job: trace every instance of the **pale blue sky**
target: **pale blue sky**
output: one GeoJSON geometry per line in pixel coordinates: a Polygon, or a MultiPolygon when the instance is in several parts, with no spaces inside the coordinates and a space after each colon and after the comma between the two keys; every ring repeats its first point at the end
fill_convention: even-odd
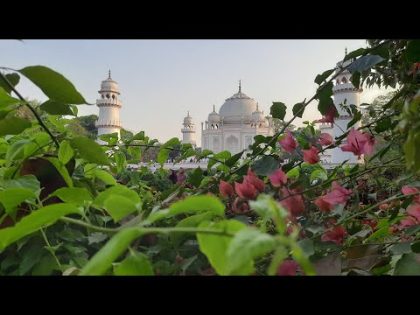
{"type": "MultiPolygon", "coordinates": [[[[112,70],[112,78],[120,84],[122,105],[121,118],[124,128],[136,132],[143,130],[150,136],[163,141],[175,136],[181,137],[181,123],[188,109],[196,124],[197,128],[197,140],[200,145],[201,129],[201,122],[205,120],[215,103],[217,111],[226,99],[238,91],[238,79],[242,79],[242,91],[259,102],[261,108],[268,114],[272,101],[283,101],[288,107],[286,118],[291,117],[292,105],[312,96],[317,86],[313,81],[317,74],[332,67],[343,58],[345,46],[349,51],[366,45],[365,40],[28,40],[23,42],[7,40],[0,40],[0,65],[17,69],[31,65],[45,65],[65,75],[76,87],[89,102],[95,102],[101,81],[107,78],[108,69],[112,70]]],[[[25,97],[45,100],[45,96],[27,80],[22,80],[18,87],[25,97]]],[[[302,120],[310,120],[319,118],[315,102],[306,111],[304,117],[295,124],[299,125],[302,120]]],[[[368,102],[383,91],[365,89],[361,100],[368,102]]],[[[79,115],[98,113],[97,106],[79,106],[79,115]]]]}

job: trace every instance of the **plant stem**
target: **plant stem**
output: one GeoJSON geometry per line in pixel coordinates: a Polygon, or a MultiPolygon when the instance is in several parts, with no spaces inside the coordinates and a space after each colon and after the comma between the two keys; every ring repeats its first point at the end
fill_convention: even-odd
{"type": "Polygon", "coordinates": [[[55,254],[54,250],[50,244],[46,235],[42,227],[40,230],[46,244],[47,244],[48,250],[54,258],[57,264],[61,271],[62,271],[62,267],[61,263],[60,263],[58,258],[55,254]]]}

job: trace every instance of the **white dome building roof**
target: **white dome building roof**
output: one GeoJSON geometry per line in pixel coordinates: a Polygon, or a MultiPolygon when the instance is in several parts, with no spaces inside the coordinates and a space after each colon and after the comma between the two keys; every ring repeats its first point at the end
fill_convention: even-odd
{"type": "Polygon", "coordinates": [[[224,123],[239,123],[243,120],[245,122],[250,122],[252,118],[252,113],[256,111],[257,107],[257,102],[253,99],[248,96],[241,91],[241,84],[239,84],[239,91],[235,94],[226,100],[224,104],[221,107],[219,112],[220,116],[222,116],[224,123]]]}
{"type": "Polygon", "coordinates": [[[265,117],[263,112],[258,109],[258,104],[257,102],[257,107],[256,112],[255,110],[252,114],[252,121],[255,122],[261,122],[265,121],[265,117]]]}
{"type": "Polygon", "coordinates": [[[187,115],[184,119],[184,125],[191,125],[193,124],[193,120],[189,113],[189,112],[188,110],[187,115]]]}
{"type": "Polygon", "coordinates": [[[220,116],[215,110],[215,105],[213,105],[213,111],[209,114],[208,119],[209,122],[212,123],[219,123],[220,121],[220,116]]]}
{"type": "Polygon", "coordinates": [[[119,89],[118,83],[111,78],[111,71],[109,71],[109,76],[107,80],[102,81],[101,86],[101,91],[104,92],[113,92],[119,94],[120,94],[119,89]]]}

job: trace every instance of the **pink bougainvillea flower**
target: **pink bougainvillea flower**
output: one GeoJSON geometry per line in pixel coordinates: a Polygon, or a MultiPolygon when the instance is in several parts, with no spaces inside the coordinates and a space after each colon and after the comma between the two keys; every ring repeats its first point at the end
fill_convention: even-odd
{"type": "Polygon", "coordinates": [[[414,225],[417,225],[418,223],[415,218],[411,217],[412,216],[407,216],[401,220],[399,225],[398,226],[399,229],[404,229],[414,225]]]}
{"type": "Polygon", "coordinates": [[[346,203],[350,196],[352,192],[352,191],[341,186],[335,181],[332,184],[332,188],[331,192],[330,192],[323,197],[324,201],[329,203],[333,205],[346,203]]]}
{"type": "Polygon", "coordinates": [[[417,193],[417,195],[413,195],[413,198],[415,202],[420,203],[420,197],[419,190],[415,187],[410,186],[406,185],[402,187],[401,191],[404,195],[408,195],[417,193]]]}
{"type": "Polygon", "coordinates": [[[229,183],[225,181],[221,180],[219,186],[219,192],[221,196],[226,197],[231,196],[234,194],[234,190],[232,185],[229,183]]]}
{"type": "Polygon", "coordinates": [[[186,179],[186,175],[184,170],[182,169],[180,169],[177,174],[176,176],[177,180],[177,184],[179,184],[183,183],[186,179]]]}
{"type": "Polygon", "coordinates": [[[310,164],[314,164],[318,162],[320,158],[319,157],[318,152],[319,154],[319,150],[315,147],[313,145],[310,149],[306,150],[302,150],[303,152],[303,160],[308,163],[310,164]]]}
{"type": "Polygon", "coordinates": [[[265,187],[265,185],[263,181],[257,177],[255,173],[250,169],[249,168],[247,174],[244,178],[243,183],[247,182],[248,183],[254,186],[259,192],[263,192],[265,187]]]}
{"type": "Polygon", "coordinates": [[[327,146],[332,144],[333,143],[333,139],[331,135],[327,133],[321,133],[318,142],[323,146],[327,146]]]}
{"type": "Polygon", "coordinates": [[[286,136],[282,139],[279,142],[279,143],[283,149],[287,152],[291,153],[292,152],[296,149],[297,145],[297,143],[292,134],[290,131],[287,131],[286,136]]]}
{"type": "Polygon", "coordinates": [[[236,213],[237,214],[242,214],[248,212],[250,209],[248,202],[249,201],[244,201],[239,199],[241,198],[236,198],[232,206],[232,212],[236,213]]]}
{"type": "Polygon", "coordinates": [[[324,233],[321,238],[322,241],[328,241],[336,243],[337,245],[341,245],[342,244],[344,239],[347,234],[347,232],[343,226],[337,226],[325,232],[324,233]]]}
{"type": "Polygon", "coordinates": [[[302,197],[298,190],[290,190],[290,192],[287,188],[283,187],[281,191],[282,191],[283,198],[287,197],[288,198],[284,199],[279,203],[286,208],[293,217],[296,217],[300,215],[304,212],[305,207],[304,206],[304,202],[302,197]],[[288,197],[290,195],[294,195],[290,197],[288,197]]]}
{"type": "Polygon", "coordinates": [[[379,209],[384,211],[388,209],[389,208],[389,204],[385,203],[384,203],[380,205],[379,208],[379,209]]]}
{"type": "Polygon", "coordinates": [[[362,219],[362,224],[370,226],[373,229],[371,230],[375,230],[377,226],[377,221],[372,219],[364,219],[363,221],[362,219]]]}
{"type": "Polygon", "coordinates": [[[321,119],[315,121],[315,122],[324,123],[334,123],[334,120],[337,115],[337,110],[335,106],[330,106],[330,107],[327,112],[325,116],[321,119]]]}
{"type": "Polygon", "coordinates": [[[341,147],[342,151],[351,152],[359,157],[363,154],[372,154],[375,141],[372,135],[366,133],[362,133],[352,127],[347,137],[347,143],[341,147]]]}
{"type": "Polygon", "coordinates": [[[235,190],[238,195],[242,198],[249,199],[255,199],[258,193],[257,189],[253,185],[248,182],[245,181],[242,183],[235,182],[235,190]]]}
{"type": "Polygon", "coordinates": [[[411,216],[415,218],[420,224],[420,205],[419,203],[415,203],[411,205],[407,208],[407,213],[411,216]]]}
{"type": "Polygon", "coordinates": [[[282,276],[295,276],[299,267],[299,265],[293,260],[285,260],[279,267],[277,273],[277,275],[282,276]]]}
{"type": "Polygon", "coordinates": [[[326,196],[320,196],[314,201],[315,205],[317,205],[320,210],[324,212],[328,212],[332,210],[334,206],[330,203],[324,200],[324,197],[326,196]]]}
{"type": "Polygon", "coordinates": [[[288,178],[286,174],[280,169],[278,169],[272,173],[269,177],[270,183],[271,181],[272,186],[277,187],[279,187],[286,184],[288,178]]]}

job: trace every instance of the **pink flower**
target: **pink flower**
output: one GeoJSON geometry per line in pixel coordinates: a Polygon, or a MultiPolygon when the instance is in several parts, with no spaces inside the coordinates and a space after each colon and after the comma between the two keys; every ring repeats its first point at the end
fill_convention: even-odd
{"type": "Polygon", "coordinates": [[[289,198],[284,199],[279,203],[288,210],[292,216],[296,217],[303,213],[305,208],[303,199],[299,191],[295,190],[291,190],[290,193],[287,188],[283,187],[282,190],[283,198],[288,197],[289,198]],[[289,196],[293,194],[295,196],[287,197],[289,196]]]}
{"type": "Polygon", "coordinates": [[[336,243],[338,245],[342,244],[342,243],[344,239],[347,234],[347,232],[343,226],[337,226],[325,232],[324,233],[321,238],[322,241],[328,241],[336,243]]]}
{"type": "Polygon", "coordinates": [[[402,187],[401,191],[404,195],[408,195],[417,193],[417,195],[413,195],[414,201],[418,203],[420,203],[420,197],[419,190],[415,187],[410,186],[406,185],[402,187]]]}
{"type": "Polygon", "coordinates": [[[331,192],[330,192],[324,196],[323,200],[326,202],[332,204],[330,205],[342,204],[346,203],[350,196],[352,192],[351,190],[346,189],[341,186],[335,181],[332,184],[332,188],[331,192]]]}
{"type": "Polygon", "coordinates": [[[417,224],[417,223],[416,219],[410,216],[408,216],[406,217],[400,221],[400,224],[398,226],[399,229],[404,229],[417,224]]]}
{"type": "Polygon", "coordinates": [[[297,142],[296,141],[292,135],[290,131],[287,131],[286,136],[282,138],[279,142],[279,143],[285,151],[290,153],[294,151],[295,150],[297,146],[297,142]]]}
{"type": "Polygon", "coordinates": [[[324,212],[328,212],[332,210],[333,209],[333,205],[330,203],[324,200],[325,196],[320,196],[314,201],[315,205],[317,205],[320,210],[324,212]]]}
{"type": "Polygon", "coordinates": [[[328,110],[326,114],[322,119],[314,121],[317,122],[331,123],[334,123],[334,120],[337,115],[337,110],[333,104],[328,110]]]}
{"type": "Polygon", "coordinates": [[[249,199],[255,199],[256,195],[257,197],[258,192],[254,186],[254,185],[251,184],[245,181],[242,183],[235,182],[235,190],[238,195],[242,198],[249,199]]]}
{"type": "Polygon", "coordinates": [[[236,198],[232,206],[232,212],[236,213],[237,214],[242,214],[248,212],[250,209],[248,202],[249,201],[244,201],[239,199],[241,198],[236,198]]]}
{"type": "Polygon", "coordinates": [[[310,149],[306,150],[302,150],[304,155],[303,157],[304,161],[310,164],[314,164],[318,162],[320,158],[319,159],[319,154],[318,156],[319,151],[316,147],[312,146],[310,149]]]}
{"type": "Polygon", "coordinates": [[[234,194],[234,190],[231,184],[225,181],[221,180],[221,181],[219,185],[219,192],[221,196],[226,197],[231,196],[234,194]]]}
{"type": "Polygon", "coordinates": [[[327,133],[321,133],[318,142],[323,146],[328,146],[332,144],[333,143],[333,139],[331,135],[327,133]]]}
{"type": "Polygon", "coordinates": [[[420,224],[420,204],[416,203],[415,203],[411,205],[407,208],[407,213],[411,216],[417,219],[417,220],[420,224]]]}
{"type": "Polygon", "coordinates": [[[277,273],[277,275],[282,276],[295,276],[299,267],[299,265],[293,260],[285,260],[279,267],[277,273]]]}
{"type": "Polygon", "coordinates": [[[263,181],[257,177],[255,173],[250,169],[249,168],[247,174],[244,178],[243,183],[247,182],[248,183],[254,186],[259,192],[263,192],[265,187],[265,185],[263,181]]]}
{"type": "Polygon", "coordinates": [[[342,151],[352,152],[360,158],[360,155],[365,154],[370,154],[373,152],[373,148],[375,141],[372,135],[366,133],[362,133],[352,127],[347,137],[347,144],[341,146],[342,151]]]}
{"type": "Polygon", "coordinates": [[[177,184],[179,184],[183,183],[186,179],[185,171],[182,169],[180,169],[177,174],[176,176],[177,178],[177,184]]]}
{"type": "Polygon", "coordinates": [[[275,187],[279,187],[286,184],[288,178],[286,174],[280,169],[278,169],[272,173],[269,177],[271,184],[275,187]]]}

